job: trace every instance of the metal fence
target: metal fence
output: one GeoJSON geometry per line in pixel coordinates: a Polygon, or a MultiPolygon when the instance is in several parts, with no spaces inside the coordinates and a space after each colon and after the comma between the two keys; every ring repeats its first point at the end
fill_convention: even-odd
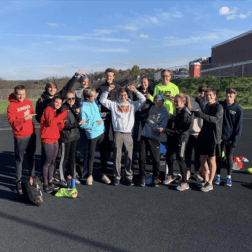
{"type": "MultiPolygon", "coordinates": [[[[27,95],[26,93],[26,99],[38,99],[40,97],[44,90],[27,89],[26,91],[27,95]]],[[[8,95],[14,92],[14,89],[0,89],[0,100],[6,100],[8,96],[8,95]]]]}

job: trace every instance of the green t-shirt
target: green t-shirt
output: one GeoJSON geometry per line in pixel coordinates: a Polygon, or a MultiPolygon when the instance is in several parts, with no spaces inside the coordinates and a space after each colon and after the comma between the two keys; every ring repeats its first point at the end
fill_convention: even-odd
{"type": "Polygon", "coordinates": [[[149,98],[153,103],[154,101],[154,97],[158,94],[159,94],[163,95],[165,100],[164,102],[164,106],[166,107],[169,114],[173,114],[174,108],[174,101],[171,100],[168,95],[169,94],[173,96],[179,94],[179,90],[177,86],[174,84],[170,82],[169,83],[168,85],[163,85],[163,83],[160,83],[156,85],[154,89],[154,93],[152,97],[151,95],[149,98]]]}

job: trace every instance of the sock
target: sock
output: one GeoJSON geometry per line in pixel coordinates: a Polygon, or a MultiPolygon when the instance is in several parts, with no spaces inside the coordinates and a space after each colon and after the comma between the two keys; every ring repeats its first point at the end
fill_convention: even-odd
{"type": "Polygon", "coordinates": [[[230,179],[231,179],[231,175],[227,175],[227,178],[230,179]]]}

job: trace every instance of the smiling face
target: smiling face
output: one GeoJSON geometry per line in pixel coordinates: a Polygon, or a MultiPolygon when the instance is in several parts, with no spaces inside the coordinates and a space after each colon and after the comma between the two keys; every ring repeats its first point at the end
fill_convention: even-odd
{"type": "Polygon", "coordinates": [[[83,80],[81,84],[80,82],[80,84],[82,88],[86,88],[89,84],[89,78],[88,80],[87,78],[83,80]]]}
{"type": "Polygon", "coordinates": [[[128,97],[128,96],[127,92],[121,92],[119,95],[119,99],[124,103],[127,101],[128,97]]]}
{"type": "Polygon", "coordinates": [[[163,80],[163,84],[168,85],[170,81],[171,77],[171,73],[168,71],[164,71],[163,75],[162,76],[163,80]]]}
{"type": "Polygon", "coordinates": [[[185,101],[184,101],[179,97],[175,97],[174,102],[175,107],[179,109],[181,109],[185,107],[185,101]]]}
{"type": "Polygon", "coordinates": [[[112,84],[115,77],[115,74],[112,72],[107,72],[106,74],[107,78],[107,82],[110,84],[112,84]]]}
{"type": "Polygon", "coordinates": [[[143,89],[143,90],[147,90],[149,85],[149,82],[147,78],[143,78],[142,81],[141,85],[143,89]]]}
{"type": "Polygon", "coordinates": [[[66,98],[67,105],[68,103],[71,108],[75,103],[75,95],[72,93],[68,93],[66,97],[66,98]]]}
{"type": "Polygon", "coordinates": [[[26,90],[24,89],[20,90],[17,90],[17,93],[15,94],[17,99],[19,102],[23,102],[26,96],[26,90]]]}
{"type": "Polygon", "coordinates": [[[215,94],[211,91],[209,92],[207,92],[206,95],[207,102],[210,104],[214,104],[216,100],[216,94],[215,94]]]}
{"type": "Polygon", "coordinates": [[[55,108],[57,110],[61,108],[62,104],[62,100],[60,99],[55,99],[53,103],[54,110],[55,108]]]}
{"type": "Polygon", "coordinates": [[[47,89],[47,93],[48,92],[50,96],[54,96],[56,94],[57,90],[57,89],[55,85],[51,84],[47,89]]]}

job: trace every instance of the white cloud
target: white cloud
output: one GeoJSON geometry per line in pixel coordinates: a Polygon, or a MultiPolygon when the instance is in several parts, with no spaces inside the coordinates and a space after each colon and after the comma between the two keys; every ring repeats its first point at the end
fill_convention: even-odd
{"type": "Polygon", "coordinates": [[[56,23],[47,23],[48,26],[55,27],[59,27],[60,25],[56,23]]]}
{"type": "Polygon", "coordinates": [[[149,36],[144,34],[140,34],[140,37],[145,39],[149,38],[149,36]]]}
{"type": "Polygon", "coordinates": [[[114,33],[119,32],[117,30],[113,30],[101,29],[95,29],[94,32],[96,32],[92,35],[96,36],[100,36],[101,35],[114,33]]]}
{"type": "Polygon", "coordinates": [[[136,31],[140,29],[134,25],[128,24],[130,25],[121,25],[115,26],[116,28],[121,29],[133,31],[136,31]]]}
{"type": "Polygon", "coordinates": [[[104,49],[100,48],[102,49],[94,49],[94,52],[105,53],[124,53],[129,51],[127,49],[115,48],[108,48],[104,49]]]}
{"type": "Polygon", "coordinates": [[[235,6],[232,10],[228,7],[222,7],[219,9],[219,13],[220,15],[224,15],[226,16],[226,20],[233,20],[238,18],[242,19],[246,19],[248,17],[252,14],[252,11],[250,11],[246,14],[240,13],[242,14],[237,14],[237,12],[238,8],[236,7],[235,6]]]}
{"type": "Polygon", "coordinates": [[[232,10],[228,7],[221,7],[219,10],[219,14],[222,15],[231,15],[236,13],[238,9],[236,8],[238,7],[234,7],[232,10]]]}

